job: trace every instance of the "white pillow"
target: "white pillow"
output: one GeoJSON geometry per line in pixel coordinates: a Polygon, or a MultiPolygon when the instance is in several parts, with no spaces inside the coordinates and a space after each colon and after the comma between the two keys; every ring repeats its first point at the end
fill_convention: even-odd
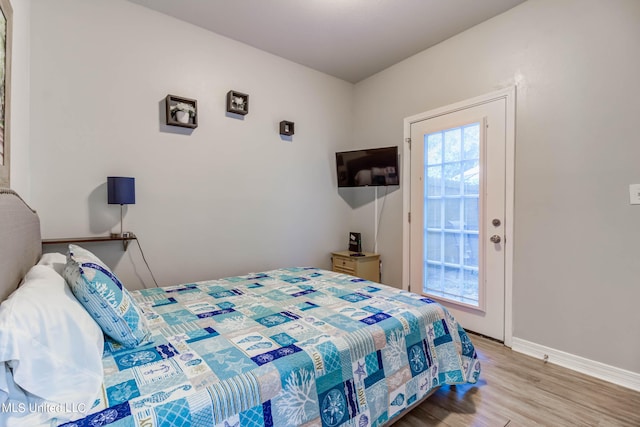
{"type": "Polygon", "coordinates": [[[7,373],[7,369],[4,362],[0,362],[0,405],[4,403],[7,400],[9,392],[9,381],[7,373]]]}
{"type": "MultiPolygon", "coordinates": [[[[0,381],[5,380],[4,384],[7,388],[9,396],[9,400],[2,405],[2,411],[0,411],[0,426],[7,427],[22,427],[26,426],[33,427],[50,427],[58,424],[58,418],[60,412],[64,411],[64,405],[59,405],[39,398],[23,390],[13,382],[11,370],[4,363],[0,363],[0,381]]],[[[82,414],[70,414],[70,416],[64,416],[64,421],[71,417],[80,418],[82,414]]]]}
{"type": "Polygon", "coordinates": [[[65,254],[53,252],[51,253],[43,253],[37,265],[42,265],[47,266],[53,269],[62,276],[63,271],[67,261],[65,254]]]}
{"type": "MultiPolygon", "coordinates": [[[[88,411],[98,394],[103,380],[102,357],[104,338],[100,328],[75,298],[62,276],[49,266],[37,265],[30,269],[20,287],[5,301],[0,305],[0,369],[3,364],[12,371],[12,378],[0,380],[0,401],[4,393],[8,394],[8,402],[21,400],[24,396],[11,396],[11,386],[7,387],[7,380],[11,380],[28,394],[71,408],[88,411]]],[[[70,414],[56,414],[59,419],[77,418],[80,413],[70,414]]]]}

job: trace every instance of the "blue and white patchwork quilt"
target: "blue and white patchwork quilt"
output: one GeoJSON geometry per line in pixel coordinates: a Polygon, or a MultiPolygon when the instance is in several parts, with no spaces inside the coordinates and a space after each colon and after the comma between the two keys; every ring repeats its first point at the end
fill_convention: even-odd
{"type": "Polygon", "coordinates": [[[63,426],[159,427],[164,426],[214,426],[227,427],[250,426],[379,426],[394,418],[440,384],[476,383],[480,372],[480,365],[472,343],[453,317],[440,305],[425,297],[343,274],[312,268],[289,268],[242,276],[162,288],[130,292],[148,322],[153,334],[151,343],[130,350],[108,341],[105,346],[103,390],[89,416],[63,426]]]}

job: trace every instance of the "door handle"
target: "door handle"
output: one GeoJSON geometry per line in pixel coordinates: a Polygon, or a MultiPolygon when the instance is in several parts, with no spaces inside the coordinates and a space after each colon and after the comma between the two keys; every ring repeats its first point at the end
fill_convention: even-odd
{"type": "Polygon", "coordinates": [[[490,241],[496,244],[501,242],[501,237],[498,235],[494,235],[490,237],[490,241]]]}

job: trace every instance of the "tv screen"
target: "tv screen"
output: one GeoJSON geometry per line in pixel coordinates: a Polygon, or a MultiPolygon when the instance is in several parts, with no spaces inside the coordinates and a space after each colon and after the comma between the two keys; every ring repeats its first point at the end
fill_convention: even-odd
{"type": "Polygon", "coordinates": [[[382,186],[395,185],[399,185],[398,154],[398,146],[390,147],[360,150],[341,152],[336,152],[336,159],[338,187],[382,186]]]}

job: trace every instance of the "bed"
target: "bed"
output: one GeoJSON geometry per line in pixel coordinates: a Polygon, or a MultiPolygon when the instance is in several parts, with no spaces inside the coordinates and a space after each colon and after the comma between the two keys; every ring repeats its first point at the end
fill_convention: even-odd
{"type": "MultiPolygon", "coordinates": [[[[469,337],[446,309],[428,298],[351,276],[315,268],[284,268],[234,277],[128,292],[125,319],[128,323],[136,312],[145,332],[126,345],[111,337],[90,309],[81,310],[84,296],[78,296],[75,279],[68,274],[70,258],[83,249],[72,247],[68,258],[61,254],[41,254],[38,216],[11,190],[0,190],[0,289],[3,300],[13,293],[0,309],[0,344],[8,333],[7,310],[22,300],[37,306],[36,301],[13,295],[27,292],[35,270],[56,285],[40,279],[36,296],[50,291],[41,310],[52,310],[58,294],[64,293],[65,317],[76,311],[83,320],[71,320],[69,338],[64,331],[39,341],[50,346],[53,359],[81,359],[46,371],[44,375],[34,379],[31,371],[24,372],[31,362],[34,370],[39,368],[24,354],[0,357],[6,376],[0,375],[0,402],[6,425],[99,426],[121,427],[126,426],[378,426],[391,424],[443,384],[476,383],[481,367],[469,337]],[[43,387],[51,371],[69,370],[51,386],[43,387]],[[23,397],[12,398],[11,391],[25,392],[23,397]],[[100,350],[98,364],[94,362],[96,349],[100,350]],[[61,388],[59,397],[52,389],[61,388]]],[[[41,357],[40,364],[52,363],[41,357]]]]}

